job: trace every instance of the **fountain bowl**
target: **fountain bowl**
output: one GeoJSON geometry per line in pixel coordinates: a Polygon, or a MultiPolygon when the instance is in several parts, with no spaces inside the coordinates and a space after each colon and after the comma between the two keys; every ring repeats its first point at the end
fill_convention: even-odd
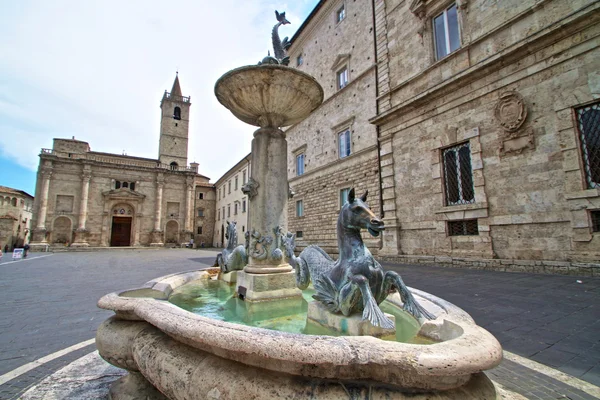
{"type": "Polygon", "coordinates": [[[249,124],[263,128],[268,127],[277,128],[295,124],[303,120],[323,102],[323,90],[315,78],[298,70],[289,67],[278,65],[266,64],[262,65],[240,67],[230,71],[222,76],[215,84],[215,94],[219,102],[227,108],[239,119],[249,124]]]}
{"type": "MultiPolygon", "coordinates": [[[[433,295],[413,289],[414,297],[437,318],[422,324],[419,334],[438,343],[423,345],[386,341],[366,336],[352,336],[338,337],[287,333],[215,320],[188,312],[166,301],[174,289],[187,283],[210,278],[216,271],[205,269],[166,276],[149,282],[141,288],[105,295],[98,303],[100,308],[111,310],[116,314],[101,325],[97,332],[96,342],[100,355],[111,364],[129,370],[130,375],[117,382],[110,391],[113,400],[132,398],[132,393],[147,393],[151,399],[258,398],[311,398],[311,393],[319,398],[339,398],[351,390],[378,395],[372,398],[424,399],[434,393],[437,399],[495,399],[498,394],[494,385],[482,372],[499,364],[502,358],[502,348],[493,336],[475,323],[469,315],[459,308],[433,295]]],[[[393,294],[386,300],[401,307],[400,296],[393,294]]]]}

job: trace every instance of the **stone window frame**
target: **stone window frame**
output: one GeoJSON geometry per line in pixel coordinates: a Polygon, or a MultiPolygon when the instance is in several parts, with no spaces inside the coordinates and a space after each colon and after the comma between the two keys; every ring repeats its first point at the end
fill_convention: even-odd
{"type": "Polygon", "coordinates": [[[236,174],[235,179],[235,185],[234,190],[237,191],[239,187],[239,175],[236,174]]]}
{"type": "Polygon", "coordinates": [[[347,2],[343,1],[339,5],[335,7],[334,17],[334,21],[336,25],[336,26],[340,24],[347,19],[347,10],[346,3],[347,2]],[[340,16],[341,14],[341,18],[340,20],[340,16]]]}
{"type": "Polygon", "coordinates": [[[198,199],[200,200],[204,200],[204,192],[199,192],[198,195],[198,199]]]}
{"type": "Polygon", "coordinates": [[[227,218],[230,218],[231,216],[231,204],[230,202],[227,206],[227,218]]]}
{"type": "Polygon", "coordinates": [[[423,43],[429,43],[430,64],[435,64],[439,62],[443,62],[457,53],[467,45],[470,40],[465,25],[466,20],[465,15],[468,11],[467,9],[469,0],[412,0],[409,6],[411,12],[420,19],[422,25],[417,32],[421,38],[423,43]],[[456,50],[439,59],[436,58],[435,39],[433,28],[433,19],[445,10],[451,7],[455,3],[457,7],[457,16],[459,39],[460,45],[456,50]]]}
{"type": "Polygon", "coordinates": [[[238,215],[240,209],[241,203],[239,200],[235,200],[237,201],[234,201],[234,215],[238,215]]]}
{"type": "MultiPolygon", "coordinates": [[[[349,195],[349,191],[352,189],[352,185],[344,184],[346,185],[339,185],[337,192],[338,194],[338,210],[341,210],[345,202],[342,202],[342,192],[347,190],[349,195]]],[[[347,196],[346,194],[346,198],[347,200],[347,196]]]]}
{"type": "Polygon", "coordinates": [[[247,200],[244,196],[244,198],[242,198],[242,213],[246,213],[247,211],[247,200]]]}
{"type": "Polygon", "coordinates": [[[306,173],[307,159],[306,155],[307,151],[307,144],[303,144],[291,152],[294,156],[294,169],[296,176],[301,176],[305,174],[306,173]],[[304,155],[304,168],[301,174],[298,174],[298,169],[297,167],[298,157],[302,155],[304,155]]]}
{"type": "Polygon", "coordinates": [[[202,235],[203,233],[203,226],[198,226],[197,229],[197,233],[198,235],[202,235]]]}
{"type": "Polygon", "coordinates": [[[441,134],[434,139],[431,154],[431,162],[432,178],[435,183],[433,187],[440,196],[440,206],[433,212],[437,215],[435,223],[436,233],[455,240],[491,243],[488,203],[483,172],[483,163],[479,127],[470,129],[450,129],[446,132],[441,134]],[[471,152],[471,164],[473,181],[474,199],[473,203],[457,205],[446,205],[445,201],[446,197],[443,176],[443,161],[442,156],[444,149],[468,142],[471,152]],[[457,236],[449,236],[447,221],[469,220],[477,218],[479,235],[457,236]]]}
{"type": "Polygon", "coordinates": [[[563,156],[563,169],[565,176],[565,196],[569,208],[573,246],[594,246],[600,236],[599,232],[593,232],[590,211],[600,210],[600,187],[589,188],[583,158],[581,136],[577,114],[577,109],[588,107],[600,101],[587,94],[587,99],[582,99],[583,96],[569,96],[570,102],[558,105],[555,109],[558,122],[557,130],[563,156]]]}
{"type": "Polygon", "coordinates": [[[200,218],[204,218],[205,216],[205,212],[204,214],[205,209],[203,208],[198,208],[197,211],[197,217],[200,218]]]}
{"type": "Polygon", "coordinates": [[[303,198],[302,198],[295,200],[295,217],[298,218],[303,218],[305,217],[304,208],[304,203],[303,198]],[[300,213],[298,212],[299,210],[298,206],[299,204],[301,205],[300,210],[301,211],[300,213]]]}
{"type": "Polygon", "coordinates": [[[218,211],[218,216],[217,221],[220,221],[221,219],[221,212],[220,208],[216,211],[218,211]]]}
{"type": "Polygon", "coordinates": [[[444,59],[454,53],[462,47],[461,28],[460,24],[459,11],[459,4],[456,2],[451,2],[445,6],[442,10],[433,15],[429,18],[432,34],[434,60],[439,61],[444,59]],[[435,19],[441,16],[444,16],[444,37],[446,46],[449,46],[450,42],[450,35],[448,27],[448,12],[452,7],[456,7],[456,21],[458,32],[458,47],[454,50],[446,48],[447,53],[443,55],[438,57],[437,51],[436,38],[435,19]]]}
{"type": "Polygon", "coordinates": [[[247,170],[245,169],[243,170],[242,185],[243,185],[247,183],[247,170]]]}
{"type": "Polygon", "coordinates": [[[338,54],[330,70],[334,73],[335,83],[335,88],[337,92],[347,87],[351,82],[351,55],[347,53],[338,54]],[[346,70],[346,80],[343,86],[340,85],[339,78],[340,73],[346,70]]]}
{"type": "Polygon", "coordinates": [[[231,180],[229,180],[228,183],[228,193],[226,194],[231,194],[231,180]]]}
{"type": "MultiPolygon", "coordinates": [[[[442,175],[442,181],[444,185],[444,200],[446,206],[454,206],[466,204],[471,204],[475,202],[474,192],[473,194],[473,198],[469,200],[465,199],[462,182],[463,182],[462,173],[463,168],[461,164],[459,153],[461,148],[466,146],[469,150],[469,157],[471,152],[469,141],[466,141],[441,149],[441,161],[443,174],[442,175]],[[446,164],[445,158],[446,153],[457,148],[456,154],[458,158],[456,166],[456,173],[458,197],[457,201],[453,202],[450,200],[448,192],[448,167],[446,164]]],[[[473,184],[473,171],[471,161],[469,158],[469,164],[471,164],[471,177],[470,175],[471,184],[473,184]]]]}

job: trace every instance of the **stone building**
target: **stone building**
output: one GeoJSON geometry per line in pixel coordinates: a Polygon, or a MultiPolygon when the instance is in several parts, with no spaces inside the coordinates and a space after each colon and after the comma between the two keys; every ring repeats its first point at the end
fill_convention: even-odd
{"type": "MultiPolygon", "coordinates": [[[[317,244],[330,253],[338,252],[335,228],[338,213],[350,188],[355,187],[358,193],[369,192],[368,203],[377,215],[381,213],[380,188],[378,169],[377,128],[368,120],[376,115],[376,81],[377,76],[372,11],[364,2],[338,1],[320,1],[292,38],[292,45],[288,51],[291,66],[315,77],[324,89],[324,100],[321,106],[302,122],[286,130],[288,145],[288,173],[290,186],[296,194],[288,203],[288,229],[297,235],[296,243],[300,249],[309,244],[317,244]]],[[[364,234],[368,246],[376,253],[380,242],[364,234]]]]}
{"type": "Polygon", "coordinates": [[[386,227],[380,254],[402,260],[477,265],[483,267],[592,274],[591,267],[600,260],[600,57],[598,34],[600,30],[600,3],[592,0],[507,0],[501,1],[475,0],[454,2],[443,0],[374,0],[374,11],[377,57],[377,111],[369,120],[377,127],[384,216],[386,227]]]}
{"type": "Polygon", "coordinates": [[[0,186],[0,249],[4,250],[7,244],[9,249],[16,247],[20,247],[29,242],[29,235],[30,231],[33,207],[34,197],[23,191],[3,186],[0,186]]]}
{"type": "Polygon", "coordinates": [[[289,230],[297,233],[299,248],[315,243],[335,253],[335,220],[347,189],[355,186],[359,193],[368,189],[370,207],[384,218],[387,227],[382,237],[367,243],[380,257],[400,261],[460,265],[541,272],[592,274],[600,258],[600,60],[598,45],[600,3],[592,0],[508,0],[504,1],[474,0],[373,0],[370,5],[344,0],[321,0],[293,37],[289,51],[290,65],[314,76],[325,89],[325,102],[304,121],[287,129],[289,182],[296,195],[288,204],[289,230]]]}
{"type": "Polygon", "coordinates": [[[225,247],[227,242],[225,237],[225,233],[227,226],[227,221],[236,222],[236,228],[238,235],[238,244],[243,244],[244,235],[248,225],[248,197],[242,192],[241,187],[246,183],[250,176],[251,154],[248,154],[228,171],[215,183],[216,195],[216,227],[214,231],[213,243],[218,247],[225,247]]]}
{"type": "Polygon", "coordinates": [[[42,149],[38,171],[36,191],[33,244],[48,244],[63,243],[75,246],[147,246],[179,245],[194,238],[196,243],[212,244],[215,203],[214,187],[205,176],[198,174],[198,163],[192,163],[188,166],[187,154],[190,98],[182,95],[178,77],[176,77],[171,92],[165,92],[161,101],[161,126],[158,159],[152,159],[91,151],[88,142],[72,139],[54,139],[53,149],[42,149]]]}

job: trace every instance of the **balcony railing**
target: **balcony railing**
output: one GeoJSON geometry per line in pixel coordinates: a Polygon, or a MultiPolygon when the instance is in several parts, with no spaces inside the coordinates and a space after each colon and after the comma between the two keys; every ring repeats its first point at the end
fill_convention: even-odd
{"type": "Polygon", "coordinates": [[[172,95],[171,93],[165,92],[165,98],[168,99],[176,101],[180,101],[185,103],[189,103],[190,101],[190,96],[184,96],[172,95]]]}
{"type": "Polygon", "coordinates": [[[113,156],[101,154],[83,153],[71,153],[54,151],[53,149],[45,149],[43,148],[40,155],[52,155],[61,158],[67,158],[77,160],[86,160],[119,165],[168,170],[191,172],[196,172],[196,168],[180,166],[174,167],[168,164],[158,162],[150,160],[145,160],[133,159],[125,157],[113,156]]]}

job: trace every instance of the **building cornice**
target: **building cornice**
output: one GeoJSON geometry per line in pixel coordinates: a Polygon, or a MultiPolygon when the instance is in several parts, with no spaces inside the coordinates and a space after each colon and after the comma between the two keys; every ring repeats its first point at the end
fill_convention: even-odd
{"type": "MultiPolygon", "coordinates": [[[[436,98],[468,83],[477,80],[493,71],[502,67],[513,61],[521,58],[548,45],[546,41],[550,36],[553,43],[559,38],[564,38],[584,28],[578,26],[582,21],[586,27],[600,20],[600,15],[595,15],[593,19],[589,16],[600,8],[600,2],[595,2],[576,11],[512,45],[443,81],[382,113],[370,119],[369,122],[376,125],[382,125],[394,119],[398,116],[436,98]]],[[[500,27],[464,46],[451,55],[437,62],[418,74],[396,86],[389,91],[378,96],[377,100],[389,96],[425,76],[462,53],[467,52],[475,45],[500,29],[505,29],[513,23],[532,13],[539,8],[539,3],[533,7],[516,16],[507,23],[500,27]]]]}

